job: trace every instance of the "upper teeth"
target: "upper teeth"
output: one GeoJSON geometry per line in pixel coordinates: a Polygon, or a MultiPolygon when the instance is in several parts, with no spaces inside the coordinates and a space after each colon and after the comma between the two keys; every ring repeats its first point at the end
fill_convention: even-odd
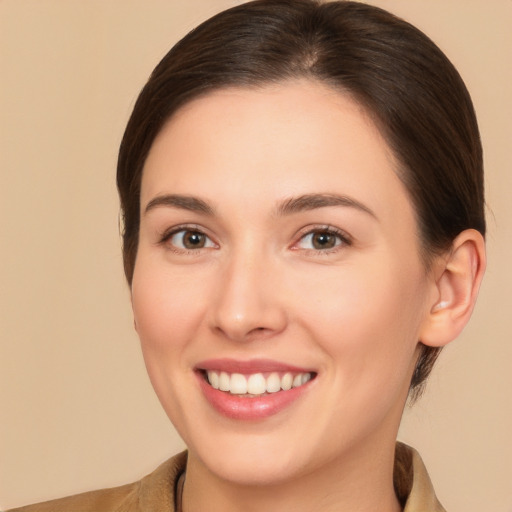
{"type": "Polygon", "coordinates": [[[281,376],[276,372],[271,373],[265,377],[263,373],[258,373],[247,375],[236,373],[230,374],[226,372],[220,372],[209,370],[207,373],[208,381],[213,388],[229,392],[232,394],[240,394],[261,395],[265,393],[272,393],[297,387],[302,385],[309,381],[312,377],[311,373],[305,373],[293,374],[289,372],[281,376]]]}

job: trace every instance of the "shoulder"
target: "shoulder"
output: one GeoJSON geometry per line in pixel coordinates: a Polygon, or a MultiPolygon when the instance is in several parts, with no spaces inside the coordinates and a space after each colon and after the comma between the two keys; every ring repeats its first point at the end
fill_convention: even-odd
{"type": "Polygon", "coordinates": [[[174,512],[175,492],[175,486],[180,475],[185,470],[187,457],[186,451],[173,457],[162,464],[153,472],[136,482],[118,487],[87,492],[63,498],[13,509],[7,512],[140,512],[150,510],[156,512],[174,512]]]}
{"type": "Polygon", "coordinates": [[[10,510],[9,512],[63,512],[67,511],[82,512],[90,512],[94,511],[101,512],[127,511],[136,510],[135,506],[137,502],[138,489],[140,482],[130,484],[118,487],[87,492],[54,500],[34,504],[10,510]]]}

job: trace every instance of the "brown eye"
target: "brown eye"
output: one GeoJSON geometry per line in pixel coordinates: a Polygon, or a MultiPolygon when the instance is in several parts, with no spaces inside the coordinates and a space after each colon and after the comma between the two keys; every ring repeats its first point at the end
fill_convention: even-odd
{"type": "Polygon", "coordinates": [[[316,249],[330,249],[336,246],[337,242],[337,235],[327,232],[318,232],[312,234],[312,246],[316,249]]]}
{"type": "Polygon", "coordinates": [[[214,247],[213,242],[203,233],[199,231],[183,229],[176,232],[170,237],[170,243],[174,246],[180,249],[190,250],[199,249],[210,247],[214,247]]]}
{"type": "Polygon", "coordinates": [[[297,247],[301,249],[321,251],[330,250],[342,245],[350,245],[350,241],[345,237],[343,235],[329,229],[318,229],[310,232],[304,235],[297,244],[297,247]]]}
{"type": "Polygon", "coordinates": [[[204,247],[205,243],[205,239],[206,237],[202,234],[198,232],[186,232],[183,237],[183,245],[188,249],[193,249],[200,248],[204,247]]]}

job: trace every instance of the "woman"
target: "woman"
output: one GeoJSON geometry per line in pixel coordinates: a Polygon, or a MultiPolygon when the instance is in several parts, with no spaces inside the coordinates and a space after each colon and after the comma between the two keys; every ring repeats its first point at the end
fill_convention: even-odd
{"type": "Polygon", "coordinates": [[[441,348],[457,336],[469,320],[485,267],[482,156],[476,120],[468,93],[455,69],[431,41],[410,25],[377,8],[358,3],[267,0],[247,3],[213,17],[179,42],[157,66],[135,105],[119,153],[118,183],[124,220],[124,264],[131,291],[134,317],[150,379],[166,412],[186,443],[189,451],[168,461],[141,482],[46,503],[22,510],[299,510],[423,511],[442,510],[417,452],[394,442],[407,396],[418,396],[441,348]]]}

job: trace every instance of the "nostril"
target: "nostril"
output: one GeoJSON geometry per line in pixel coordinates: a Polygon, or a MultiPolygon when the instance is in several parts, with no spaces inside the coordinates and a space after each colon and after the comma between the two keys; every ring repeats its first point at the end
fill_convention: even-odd
{"type": "Polygon", "coordinates": [[[249,331],[248,335],[259,333],[264,333],[268,331],[270,331],[272,330],[264,327],[257,327],[255,328],[254,328],[250,331],[249,331]]]}

